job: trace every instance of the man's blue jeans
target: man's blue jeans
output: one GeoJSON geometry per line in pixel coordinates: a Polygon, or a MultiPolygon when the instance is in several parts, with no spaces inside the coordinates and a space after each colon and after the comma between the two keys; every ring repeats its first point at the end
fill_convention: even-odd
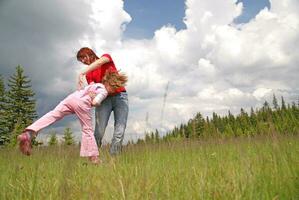
{"type": "Polygon", "coordinates": [[[122,92],[113,96],[109,96],[102,102],[100,106],[96,107],[95,112],[95,129],[94,134],[99,148],[102,143],[102,139],[104,135],[105,131],[112,110],[114,114],[114,131],[110,149],[110,154],[113,155],[120,153],[122,147],[122,143],[126,126],[128,114],[128,97],[127,92],[122,92]]]}

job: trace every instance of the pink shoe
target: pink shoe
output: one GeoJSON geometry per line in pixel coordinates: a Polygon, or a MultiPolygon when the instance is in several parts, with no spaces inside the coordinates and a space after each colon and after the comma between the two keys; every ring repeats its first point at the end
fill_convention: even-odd
{"type": "Polygon", "coordinates": [[[29,132],[27,131],[25,131],[17,137],[18,141],[19,141],[19,145],[20,151],[24,154],[29,156],[30,155],[32,150],[32,146],[29,132]]]}

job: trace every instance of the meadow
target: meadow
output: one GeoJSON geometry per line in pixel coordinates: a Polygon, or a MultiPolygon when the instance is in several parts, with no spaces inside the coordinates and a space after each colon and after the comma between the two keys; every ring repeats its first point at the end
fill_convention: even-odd
{"type": "Polygon", "coordinates": [[[69,146],[39,147],[34,149],[33,155],[29,157],[21,155],[18,149],[0,148],[0,199],[96,199],[239,199],[299,199],[299,136],[289,136],[273,135],[267,136],[226,139],[182,140],[170,142],[162,142],[154,144],[142,144],[125,146],[121,156],[111,157],[105,147],[100,152],[103,163],[97,166],[88,163],[86,159],[79,157],[79,146],[69,146]]]}

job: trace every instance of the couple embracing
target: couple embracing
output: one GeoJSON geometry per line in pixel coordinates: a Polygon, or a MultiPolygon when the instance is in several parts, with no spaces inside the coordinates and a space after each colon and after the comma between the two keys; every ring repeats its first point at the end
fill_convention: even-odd
{"type": "Polygon", "coordinates": [[[57,105],[54,109],[43,116],[25,129],[23,133],[18,136],[18,139],[21,152],[30,156],[32,147],[31,140],[36,137],[39,131],[44,128],[63,118],[65,116],[71,114],[76,114],[80,122],[82,130],[82,136],[80,152],[80,156],[84,157],[88,157],[91,162],[96,164],[100,162],[98,156],[99,155],[98,148],[101,146],[103,138],[110,116],[113,110],[114,116],[114,131],[110,149],[110,154],[115,155],[120,153],[128,116],[128,98],[125,86],[128,77],[123,73],[119,73],[110,55],[108,54],[104,54],[100,57],[97,56],[92,49],[85,47],[79,50],[77,54],[77,60],[87,65],[80,73],[78,79],[78,90],[69,95],[57,105]],[[95,109],[95,128],[93,132],[91,112],[93,106],[95,109]],[[83,87],[83,81],[85,77],[89,86],[83,87]]]}

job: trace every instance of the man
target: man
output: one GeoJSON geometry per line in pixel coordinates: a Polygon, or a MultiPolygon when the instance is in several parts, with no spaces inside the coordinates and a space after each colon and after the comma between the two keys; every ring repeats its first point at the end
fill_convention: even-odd
{"type": "MultiPolygon", "coordinates": [[[[111,94],[102,102],[100,106],[96,107],[95,112],[95,122],[96,122],[94,134],[98,145],[100,147],[102,143],[102,139],[104,135],[108,122],[112,110],[114,114],[114,131],[110,149],[110,154],[112,155],[119,154],[122,147],[122,143],[126,126],[128,114],[128,96],[125,87],[121,87],[115,91],[115,93],[111,94]]],[[[90,48],[84,47],[79,50],[77,54],[77,60],[88,66],[82,70],[83,71],[79,74],[78,83],[78,88],[81,88],[83,84],[84,75],[89,85],[90,83],[101,83],[105,73],[107,69],[117,71],[114,62],[109,54],[104,54],[99,58],[90,48]]]]}

